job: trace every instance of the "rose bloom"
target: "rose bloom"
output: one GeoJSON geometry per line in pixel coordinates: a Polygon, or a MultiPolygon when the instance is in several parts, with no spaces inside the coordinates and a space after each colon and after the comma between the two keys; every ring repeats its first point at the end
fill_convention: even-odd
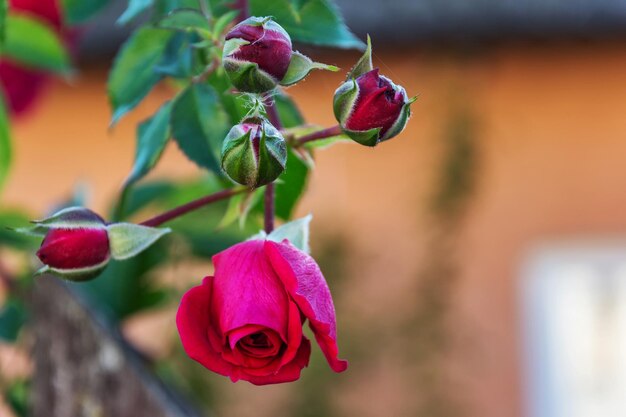
{"type": "Polygon", "coordinates": [[[336,373],[347,369],[347,362],[337,358],[336,325],[334,306],[328,286],[316,262],[309,256],[292,245],[286,240],[281,243],[265,240],[251,240],[236,245],[214,256],[215,276],[205,278],[202,284],[189,290],[183,297],[177,315],[177,325],[183,346],[189,356],[214,372],[230,377],[233,382],[242,379],[257,385],[287,382],[297,380],[303,367],[308,365],[311,349],[309,340],[303,335],[302,326],[307,319],[316,339],[330,366],[336,373]]]}
{"type": "MultiPolygon", "coordinates": [[[[32,69],[25,68],[19,64],[2,57],[0,61],[0,88],[4,91],[5,99],[12,114],[20,114],[27,110],[32,105],[46,83],[47,77],[45,73],[32,69]]],[[[12,13],[20,13],[39,20],[51,26],[58,32],[62,33],[62,21],[59,7],[56,0],[8,0],[9,8],[12,13]]]]}

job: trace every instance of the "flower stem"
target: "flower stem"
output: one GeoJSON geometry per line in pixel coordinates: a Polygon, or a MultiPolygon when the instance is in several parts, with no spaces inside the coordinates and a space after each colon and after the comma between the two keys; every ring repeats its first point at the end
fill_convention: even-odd
{"type": "Polygon", "coordinates": [[[217,192],[190,202],[160,214],[141,223],[142,226],[156,227],[190,212],[210,204],[216,202],[226,199],[249,190],[247,187],[236,187],[234,188],[228,189],[217,192]]]}
{"type": "MultiPolygon", "coordinates": [[[[264,218],[265,232],[269,234],[273,231],[274,227],[275,213],[275,187],[274,183],[266,184],[264,203],[264,218]]],[[[269,97],[265,102],[266,113],[270,121],[278,130],[282,130],[283,126],[273,98],[269,97]]]]}
{"type": "Polygon", "coordinates": [[[275,183],[270,183],[266,185],[264,199],[264,229],[267,234],[271,233],[274,229],[275,205],[275,183]]]}
{"type": "Polygon", "coordinates": [[[342,130],[339,124],[331,127],[314,132],[303,136],[294,140],[294,146],[297,147],[301,146],[307,143],[312,141],[324,139],[342,134],[342,130]]]}

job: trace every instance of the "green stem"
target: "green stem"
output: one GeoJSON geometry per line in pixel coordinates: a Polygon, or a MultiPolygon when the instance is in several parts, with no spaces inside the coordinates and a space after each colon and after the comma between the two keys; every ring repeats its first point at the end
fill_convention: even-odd
{"type": "MultiPolygon", "coordinates": [[[[273,231],[275,221],[275,187],[274,183],[266,184],[264,203],[264,218],[265,232],[269,234],[273,231]]],[[[267,115],[270,121],[278,130],[282,130],[283,126],[274,101],[272,97],[266,99],[265,106],[267,115]]]]}

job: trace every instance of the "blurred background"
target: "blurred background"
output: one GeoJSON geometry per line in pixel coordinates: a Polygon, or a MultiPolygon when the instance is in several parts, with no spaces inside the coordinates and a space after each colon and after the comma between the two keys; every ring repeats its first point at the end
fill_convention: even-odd
{"type": "MultiPolygon", "coordinates": [[[[626,2],[621,0],[436,1],[432,0],[337,0],[349,26],[362,40],[368,32],[373,38],[375,67],[420,99],[413,105],[413,116],[403,134],[373,150],[346,143],[318,152],[307,194],[297,208],[297,216],[313,213],[312,247],[333,292],[337,311],[340,353],[351,362],[347,373],[333,374],[317,351],[298,383],[259,387],[213,375],[181,354],[173,319],[179,295],[154,308],[121,314],[123,332],[140,352],[156,363],[155,369],[194,402],[217,416],[406,417],[616,417],[626,415],[626,2]]],[[[159,86],[131,115],[109,130],[110,109],[106,97],[106,80],[112,57],[128,32],[113,25],[127,3],[113,0],[111,5],[86,27],[78,51],[78,72],[70,81],[51,79],[34,107],[13,120],[14,164],[2,200],[2,207],[18,207],[39,218],[78,188],[87,189],[86,204],[100,212],[107,212],[133,162],[136,124],[152,113],[173,91],[166,85],[159,86]]],[[[333,126],[332,97],[344,74],[315,73],[290,90],[308,122],[333,126]]],[[[180,294],[212,270],[205,257],[185,258],[156,268],[151,278],[180,294]]],[[[199,181],[199,171],[171,144],[147,183],[199,181]]],[[[33,371],[26,352],[5,344],[0,347],[0,366],[5,378],[19,380],[33,371]]],[[[317,49],[303,48],[312,58],[348,69],[360,55],[355,51],[317,49]]]]}

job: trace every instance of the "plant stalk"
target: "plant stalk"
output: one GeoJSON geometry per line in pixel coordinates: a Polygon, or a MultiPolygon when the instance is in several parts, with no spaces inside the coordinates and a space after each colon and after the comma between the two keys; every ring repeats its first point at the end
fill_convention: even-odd
{"type": "Polygon", "coordinates": [[[160,214],[141,223],[142,226],[156,227],[181,216],[210,204],[216,202],[226,199],[249,190],[247,187],[236,187],[229,189],[223,190],[190,202],[160,214]]]}

